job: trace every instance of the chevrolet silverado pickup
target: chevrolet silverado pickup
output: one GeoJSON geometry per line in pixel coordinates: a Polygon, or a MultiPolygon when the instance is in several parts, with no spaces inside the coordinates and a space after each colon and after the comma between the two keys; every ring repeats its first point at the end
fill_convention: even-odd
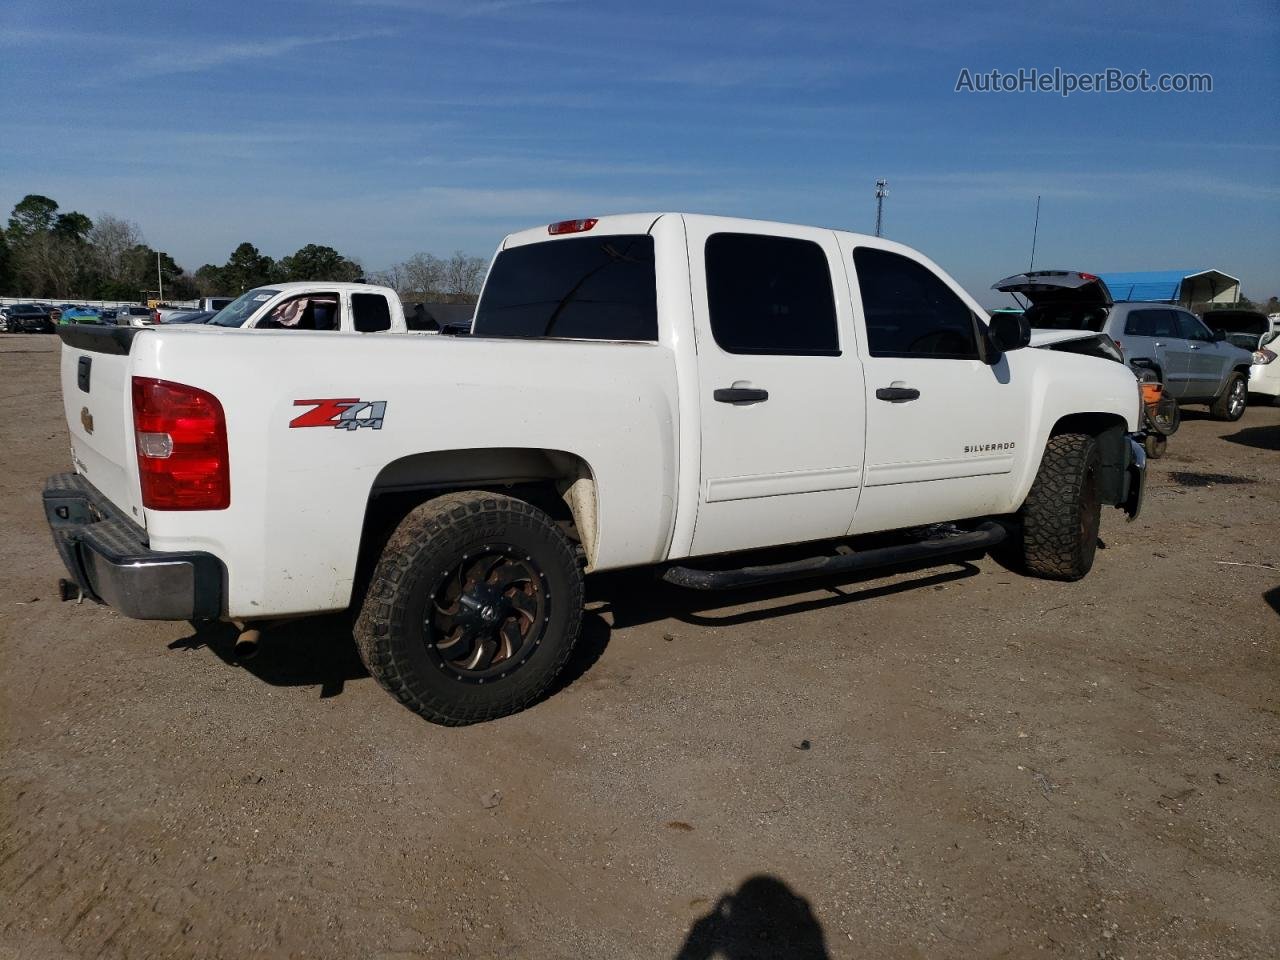
{"type": "Polygon", "coordinates": [[[1140,386],[1124,364],[1067,349],[1027,349],[1031,333],[1023,317],[990,318],[942,269],[913,249],[879,238],[807,226],[671,213],[622,215],[558,222],[506,236],[495,254],[467,337],[401,331],[352,302],[371,288],[332,284],[331,298],[282,286],[250,292],[218,316],[257,327],[62,328],[61,380],[74,470],[47,481],[44,509],[69,576],[63,592],[107,603],[131,618],[223,620],[246,626],[326,611],[352,610],[357,647],[371,674],[405,705],[433,722],[459,725],[519,711],[545,693],[565,665],[580,631],[585,573],[650,565],[668,582],[693,589],[733,587],[977,551],[1006,539],[1029,574],[1073,581],[1091,570],[1104,503],[1136,516],[1144,484],[1140,386]],[[785,545],[786,558],[764,562],[750,552],[785,545]],[[845,540],[888,532],[864,549],[845,540]]]}

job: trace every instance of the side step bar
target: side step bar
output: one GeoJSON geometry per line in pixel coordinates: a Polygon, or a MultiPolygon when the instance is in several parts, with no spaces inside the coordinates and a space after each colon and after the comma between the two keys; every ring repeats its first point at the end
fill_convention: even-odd
{"type": "Polygon", "coordinates": [[[725,570],[704,570],[681,566],[668,567],[661,576],[664,581],[681,587],[702,590],[734,589],[768,583],[822,576],[933,559],[955,554],[987,549],[1003,541],[1007,535],[1006,527],[994,521],[986,521],[970,532],[924,540],[917,542],[829,556],[812,557],[790,562],[725,570]]]}

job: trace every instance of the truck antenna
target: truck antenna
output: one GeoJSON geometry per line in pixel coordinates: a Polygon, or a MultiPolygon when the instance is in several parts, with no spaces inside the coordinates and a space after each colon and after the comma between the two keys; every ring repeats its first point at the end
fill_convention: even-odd
{"type": "Polygon", "coordinates": [[[1035,221],[1033,229],[1033,237],[1031,249],[1031,253],[1029,271],[1034,269],[1034,262],[1036,243],[1038,232],[1038,224],[1040,209],[1040,203],[1041,197],[1037,194],[1035,214],[1035,221]]]}

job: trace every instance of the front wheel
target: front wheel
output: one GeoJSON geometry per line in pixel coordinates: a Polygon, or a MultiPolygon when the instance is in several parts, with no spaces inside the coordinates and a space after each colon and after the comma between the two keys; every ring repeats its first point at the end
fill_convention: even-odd
{"type": "Polygon", "coordinates": [[[564,668],[578,637],[582,617],[583,575],[572,544],[549,516],[528,503],[498,494],[470,491],[446,495],[418,506],[401,521],[383,551],[355,626],[356,645],[370,674],[407,707],[435,724],[456,725],[485,721],[519,711],[546,693],[564,668]]]}
{"type": "Polygon", "coordinates": [[[1042,578],[1070,581],[1082,579],[1091,569],[1095,556],[1100,525],[1101,504],[1098,486],[1101,456],[1097,439],[1087,434],[1066,433],[1051,437],[1047,444],[1039,471],[1021,511],[1023,561],[1028,572],[1042,578]]]}
{"type": "Polygon", "coordinates": [[[1228,380],[1226,386],[1220,395],[1214,399],[1210,406],[1210,414],[1213,419],[1232,422],[1237,421],[1242,417],[1246,409],[1248,401],[1247,383],[1244,375],[1239,372],[1234,372],[1228,380]]]}

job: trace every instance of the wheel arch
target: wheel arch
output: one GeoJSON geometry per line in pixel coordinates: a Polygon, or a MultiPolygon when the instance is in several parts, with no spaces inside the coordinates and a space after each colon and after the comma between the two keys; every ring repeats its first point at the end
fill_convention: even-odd
{"type": "Polygon", "coordinates": [[[491,490],[526,500],[569,528],[566,532],[580,543],[589,566],[595,558],[598,546],[599,514],[596,475],[587,460],[574,452],[553,449],[508,447],[464,449],[423,452],[404,456],[384,465],[372,482],[366,505],[360,552],[360,567],[367,567],[381,549],[381,544],[404,516],[417,505],[443,494],[463,490],[491,490]]]}
{"type": "Polygon", "coordinates": [[[1123,502],[1125,491],[1125,476],[1127,464],[1127,422],[1116,413],[1096,412],[1071,413],[1058,419],[1050,431],[1050,437],[1068,433],[1080,433],[1092,436],[1098,441],[1101,455],[1100,495],[1103,502],[1114,506],[1123,502]]]}

